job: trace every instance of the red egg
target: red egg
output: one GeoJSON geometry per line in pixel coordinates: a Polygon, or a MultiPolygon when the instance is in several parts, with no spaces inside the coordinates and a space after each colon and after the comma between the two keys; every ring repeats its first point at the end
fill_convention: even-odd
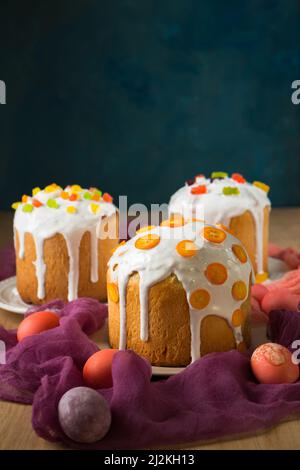
{"type": "Polygon", "coordinates": [[[119,351],[116,349],[104,349],[93,354],[86,362],[83,369],[83,377],[86,385],[92,388],[97,389],[104,388],[108,388],[112,387],[113,383],[112,374],[112,363],[114,355],[119,351]]]}
{"type": "Polygon", "coordinates": [[[59,319],[58,315],[53,312],[49,311],[40,311],[42,312],[37,312],[30,315],[23,320],[20,324],[17,331],[17,335],[18,341],[22,341],[25,337],[35,335],[42,332],[59,326],[59,319]]]}
{"type": "Polygon", "coordinates": [[[292,362],[292,355],[288,349],[276,343],[267,343],[258,347],[253,353],[251,359],[251,365],[253,373],[259,382],[265,384],[271,384],[292,383],[298,380],[299,376],[299,369],[298,365],[292,362]]]}

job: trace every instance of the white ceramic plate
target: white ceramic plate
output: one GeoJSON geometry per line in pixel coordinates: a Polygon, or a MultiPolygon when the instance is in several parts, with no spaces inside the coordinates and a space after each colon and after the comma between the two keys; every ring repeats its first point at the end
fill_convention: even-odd
{"type": "Polygon", "coordinates": [[[20,314],[24,314],[30,306],[22,301],[17,290],[16,285],[16,277],[14,276],[0,282],[0,308],[1,308],[7,311],[20,314]]]}

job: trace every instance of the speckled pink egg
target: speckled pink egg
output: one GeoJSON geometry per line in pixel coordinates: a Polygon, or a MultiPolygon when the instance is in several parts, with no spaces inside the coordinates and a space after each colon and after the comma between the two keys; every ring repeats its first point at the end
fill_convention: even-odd
{"type": "Polygon", "coordinates": [[[292,362],[292,355],[288,349],[276,343],[266,343],[256,348],[251,357],[251,365],[253,373],[259,382],[265,384],[271,384],[292,383],[298,380],[299,376],[299,369],[298,365],[292,362]]]}
{"type": "Polygon", "coordinates": [[[58,410],[59,422],[65,434],[71,439],[77,442],[84,443],[93,443],[99,441],[105,436],[109,429],[111,424],[111,415],[109,407],[104,397],[94,390],[87,387],[76,387],[66,392],[59,401],[58,410]]]}

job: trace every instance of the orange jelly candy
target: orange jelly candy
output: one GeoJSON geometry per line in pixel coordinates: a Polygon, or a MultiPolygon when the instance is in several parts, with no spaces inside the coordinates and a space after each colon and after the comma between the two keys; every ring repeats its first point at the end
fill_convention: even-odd
{"type": "Polygon", "coordinates": [[[246,180],[245,179],[241,174],[237,173],[233,173],[231,177],[231,178],[237,182],[242,184],[246,183],[246,180]]]}
{"type": "Polygon", "coordinates": [[[189,299],[191,306],[195,309],[199,310],[203,309],[209,304],[210,300],[210,295],[208,291],[204,289],[198,289],[194,291],[193,291],[189,299]]]}
{"type": "Polygon", "coordinates": [[[119,294],[117,285],[113,283],[108,283],[107,288],[108,296],[109,300],[115,303],[118,303],[119,299],[119,294]]]}
{"type": "Polygon", "coordinates": [[[60,194],[60,196],[62,199],[66,199],[65,200],[69,198],[69,193],[67,191],[62,191],[60,194]]]}
{"type": "Polygon", "coordinates": [[[69,196],[69,200],[72,201],[76,201],[78,199],[78,195],[74,193],[73,193],[69,196]]]}
{"type": "Polygon", "coordinates": [[[223,242],[226,238],[226,233],[222,230],[217,228],[211,227],[205,227],[203,230],[203,236],[207,241],[218,244],[223,242]]]}
{"type": "Polygon", "coordinates": [[[37,208],[43,206],[43,205],[39,200],[35,199],[32,200],[32,205],[37,208]]]}
{"type": "Polygon", "coordinates": [[[232,250],[234,254],[239,260],[242,263],[246,263],[248,258],[246,253],[243,247],[239,245],[235,244],[232,246],[232,250]]]}
{"type": "Polygon", "coordinates": [[[104,193],[102,197],[103,201],[110,203],[112,203],[113,199],[111,195],[107,193],[104,193]]]}
{"type": "Polygon", "coordinates": [[[205,272],[205,275],[209,281],[213,284],[218,285],[224,284],[226,281],[228,276],[226,267],[223,265],[219,263],[211,263],[213,264],[208,265],[205,272]]]}
{"type": "Polygon", "coordinates": [[[182,240],[177,244],[176,249],[179,255],[183,256],[184,257],[191,257],[197,254],[198,248],[193,241],[189,240],[182,240]]]}
{"type": "Polygon", "coordinates": [[[151,249],[158,245],[160,241],[160,239],[159,235],[150,233],[150,234],[144,236],[137,239],[135,243],[135,247],[138,249],[145,250],[151,249]]]}
{"type": "Polygon", "coordinates": [[[207,187],[204,185],[198,185],[200,186],[192,187],[191,190],[191,194],[198,195],[207,193],[207,187]]]}
{"type": "Polygon", "coordinates": [[[244,281],[237,281],[233,284],[232,289],[232,295],[235,300],[240,301],[245,299],[247,295],[247,287],[244,281]]]}

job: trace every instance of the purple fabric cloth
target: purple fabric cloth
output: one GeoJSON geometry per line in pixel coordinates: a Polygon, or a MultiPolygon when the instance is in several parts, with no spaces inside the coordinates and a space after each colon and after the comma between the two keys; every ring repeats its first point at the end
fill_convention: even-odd
{"type": "Polygon", "coordinates": [[[15,255],[15,251],[13,247],[6,247],[8,248],[4,248],[0,249],[0,281],[15,275],[16,270],[15,255]]]}
{"type": "MultiPolygon", "coordinates": [[[[83,385],[82,368],[88,357],[98,349],[85,333],[91,333],[101,327],[107,314],[107,307],[91,299],[81,299],[65,305],[61,302],[53,302],[45,306],[59,312],[61,319],[59,327],[25,339],[17,344],[15,333],[0,329],[0,339],[7,343],[7,364],[0,366],[0,398],[25,403],[33,403],[32,422],[36,433],[46,439],[55,441],[60,440],[72,447],[86,449],[125,449],[167,445],[219,438],[224,436],[251,432],[273,425],[282,420],[300,413],[300,384],[266,385],[258,384],[252,374],[248,357],[236,351],[210,354],[192,364],[181,373],[165,380],[151,381],[151,368],[147,362],[131,351],[118,352],[113,361],[113,388],[100,391],[110,404],[112,415],[112,426],[106,437],[96,445],[78,445],[64,435],[58,422],[57,407],[60,398],[70,388],[83,385]]],[[[270,313],[269,334],[272,340],[288,345],[300,335],[300,313],[279,311],[270,313]]]]}

